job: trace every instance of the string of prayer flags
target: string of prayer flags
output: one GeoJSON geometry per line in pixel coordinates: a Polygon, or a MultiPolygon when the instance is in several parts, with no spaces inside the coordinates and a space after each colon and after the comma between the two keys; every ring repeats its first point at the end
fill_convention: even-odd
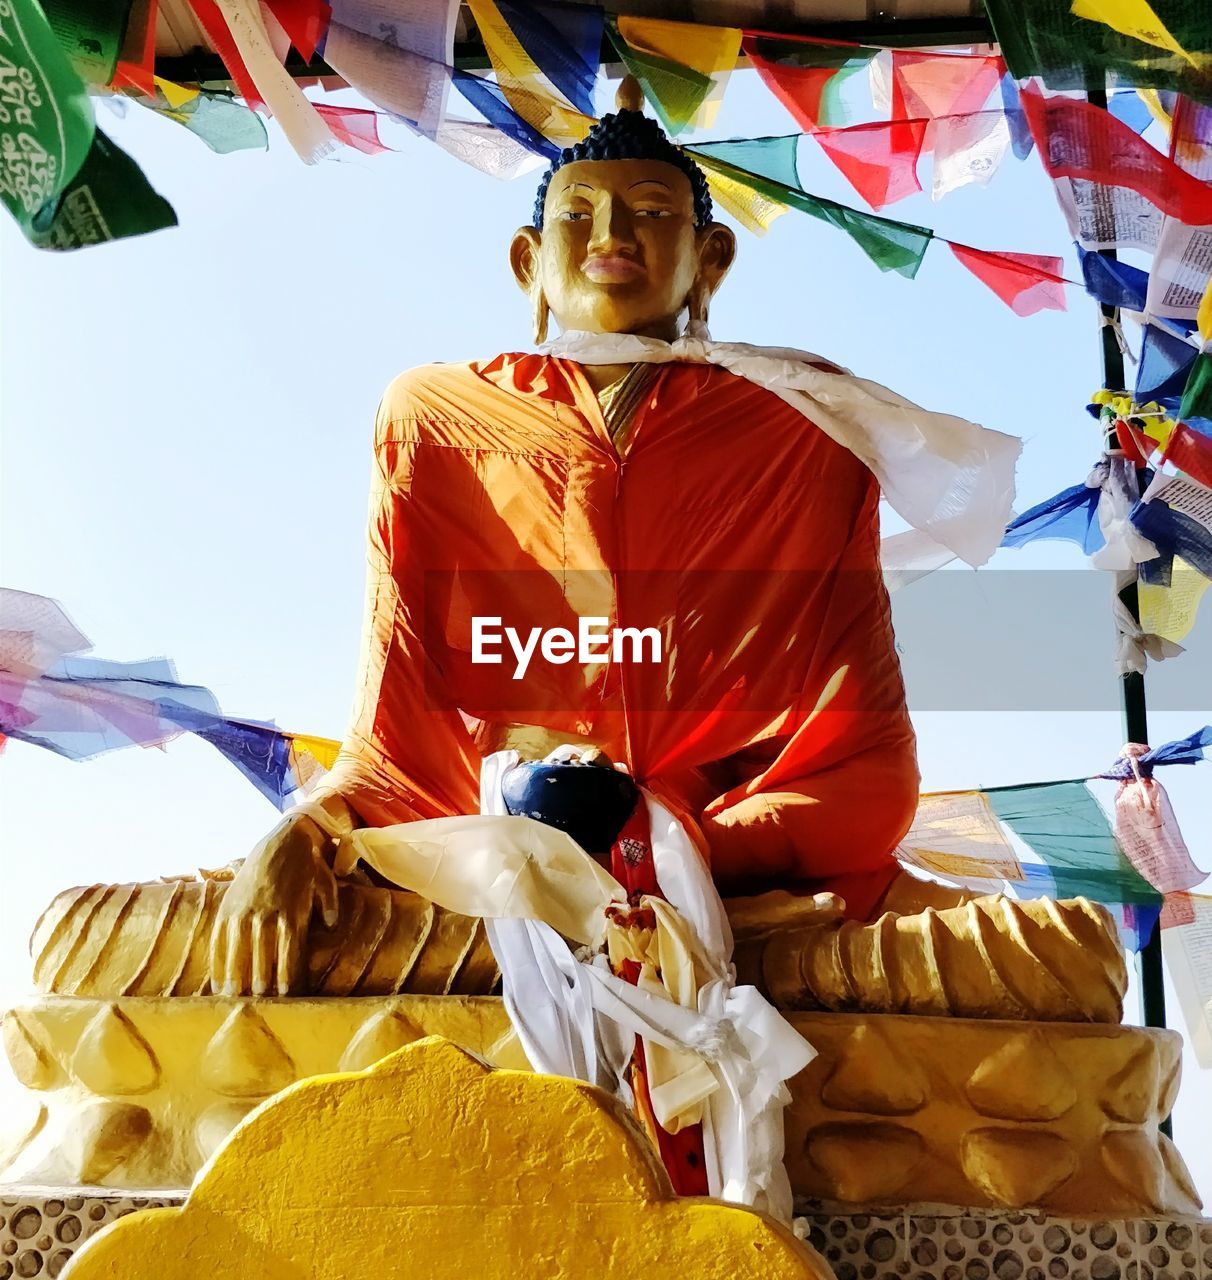
{"type": "MultiPolygon", "coordinates": [[[[998,45],[1011,73],[1019,80],[1038,75],[1053,90],[1081,90],[1105,86],[1108,76],[1123,84],[1174,90],[1207,97],[1208,83],[1205,56],[1212,52],[1212,25],[1208,21],[1207,0],[1165,0],[1165,30],[1180,53],[1126,33],[1113,22],[1097,19],[1096,14],[1110,15],[1127,27],[1132,21],[1133,0],[1077,0],[1090,7],[1090,18],[1073,11],[1063,0],[985,0],[998,45]]],[[[1157,30],[1146,19],[1140,29],[1157,30]]]]}
{"type": "MultiPolygon", "coordinates": [[[[582,140],[594,123],[591,116],[571,105],[549,80],[515,33],[496,0],[469,0],[469,7],[482,37],[496,76],[496,86],[503,94],[513,112],[540,135],[561,149],[582,140]]],[[[558,32],[552,26],[549,39],[558,39],[558,32]]]]}
{"type": "Polygon", "coordinates": [[[717,204],[751,232],[758,235],[764,235],[776,219],[789,211],[790,206],[769,196],[731,175],[726,169],[701,158],[700,163],[713,199],[717,204]]]}
{"type": "Polygon", "coordinates": [[[1000,57],[993,55],[952,55],[895,49],[891,55],[891,115],[893,120],[905,120],[967,115],[981,111],[999,83],[1004,69],[1000,57]]]}
{"type": "Polygon", "coordinates": [[[876,210],[922,190],[916,168],[924,147],[929,122],[923,119],[906,121],[876,122],[836,130],[819,129],[812,135],[828,157],[865,201],[876,210]]]}
{"type": "Polygon", "coordinates": [[[846,121],[840,95],[841,88],[847,79],[870,64],[878,51],[871,48],[819,45],[762,38],[746,34],[743,39],[743,50],[765,84],[788,111],[804,131],[813,132],[819,127],[841,127],[846,121]]]}
{"type": "Polygon", "coordinates": [[[1063,260],[1057,257],[1016,253],[986,251],[948,241],[954,255],[969,271],[984,283],[1018,315],[1027,316],[1045,309],[1064,310],[1066,306],[1064,292],[1063,260]]]}
{"type": "Polygon", "coordinates": [[[1159,210],[1191,226],[1212,225],[1212,188],[1181,168],[1105,110],[1085,101],[1059,96],[1045,96],[1034,88],[1021,88],[1021,98],[1046,171],[1052,176],[1081,179],[1134,190],[1159,210]]]}
{"type": "Polygon", "coordinates": [[[668,132],[675,136],[692,127],[704,127],[713,121],[728,75],[735,65],[741,48],[741,33],[737,28],[714,27],[621,15],[608,26],[610,38],[629,72],[636,78],[668,132]]]}
{"type": "Polygon", "coordinates": [[[1148,274],[1126,262],[1087,250],[1078,245],[1077,250],[1085,287],[1088,294],[1104,305],[1136,312],[1144,311],[1148,285],[1148,274]]]}
{"type": "Polygon", "coordinates": [[[696,145],[685,148],[709,169],[715,169],[749,186],[771,199],[827,222],[846,232],[881,270],[894,271],[909,278],[915,276],[933,235],[930,229],[894,221],[806,193],[801,187],[742,169],[709,154],[702,153],[696,145]]]}

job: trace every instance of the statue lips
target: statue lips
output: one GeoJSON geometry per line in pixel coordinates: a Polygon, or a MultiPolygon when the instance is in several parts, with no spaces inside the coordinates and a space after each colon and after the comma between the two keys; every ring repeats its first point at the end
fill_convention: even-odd
{"type": "Polygon", "coordinates": [[[582,273],[596,284],[619,284],[630,283],[646,276],[645,268],[634,259],[618,254],[591,256],[582,267],[582,273]]]}

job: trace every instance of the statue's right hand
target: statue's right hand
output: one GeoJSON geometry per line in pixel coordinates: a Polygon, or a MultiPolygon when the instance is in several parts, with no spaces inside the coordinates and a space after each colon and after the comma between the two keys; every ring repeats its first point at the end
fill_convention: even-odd
{"type": "Polygon", "coordinates": [[[212,991],[225,995],[286,995],[299,993],[305,974],[305,942],[313,911],[318,905],[329,928],[336,924],[337,894],[336,880],[322,853],[331,841],[318,824],[304,813],[292,814],[255,848],[228,887],[213,926],[210,947],[212,991]]]}

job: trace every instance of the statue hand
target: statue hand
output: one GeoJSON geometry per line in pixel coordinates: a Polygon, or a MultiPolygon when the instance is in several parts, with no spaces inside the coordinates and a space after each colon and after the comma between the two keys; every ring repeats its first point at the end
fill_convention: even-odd
{"type": "Polygon", "coordinates": [[[227,891],[214,923],[211,938],[211,980],[214,993],[228,995],[287,995],[299,992],[304,977],[306,936],[313,911],[318,904],[329,928],[336,924],[337,883],[322,854],[330,839],[315,821],[302,813],[290,816],[263,840],[246,860],[227,891]]]}

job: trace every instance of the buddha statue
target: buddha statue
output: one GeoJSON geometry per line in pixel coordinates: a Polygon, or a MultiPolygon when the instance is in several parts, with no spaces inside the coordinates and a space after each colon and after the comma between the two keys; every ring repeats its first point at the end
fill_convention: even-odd
{"type": "MultiPolygon", "coordinates": [[[[5,1018],[6,1049],[23,1084],[90,1110],[73,1177],[155,1187],[188,1177],[254,1102],[302,1075],[362,1066],[435,1029],[503,1065],[528,1066],[495,993],[499,960],[484,920],[393,874],[389,835],[486,812],[483,770],[492,759],[599,766],[623,771],[709,870],[732,919],[736,966],[822,1053],[791,1085],[787,1158],[795,1191],[849,1204],[962,1203],[1159,1211],[1194,1200],[1176,1152],[1156,1132],[1177,1087],[1177,1036],[1118,1027],[1127,974],[1109,915],[1091,904],[1014,902],[925,887],[899,870],[893,853],[915,814],[919,777],[880,563],[880,489],[944,541],[956,510],[988,523],[990,553],[1005,523],[982,478],[981,461],[1011,452],[1005,437],[921,410],[817,357],[710,342],[708,307],[736,257],[734,234],[714,219],[705,175],[642,112],[635,82],[625,82],[618,109],[554,163],[539,188],[533,223],[513,235],[509,264],[531,307],[537,351],[410,370],[387,388],[375,424],[366,618],[352,727],[331,773],[236,867],[199,878],[68,890],[49,906],[32,939],[37,997],[5,1018]],[[915,504],[889,457],[926,456],[939,489],[915,504]],[[196,1063],[208,1100],[182,1101],[196,1063]],[[1043,1100],[1022,1095],[1022,1078],[1046,1075],[1043,1100]],[[966,471],[954,494],[945,476],[958,457],[966,471]]],[[[651,831],[633,826],[640,806],[590,854],[623,886],[632,916],[614,918],[607,941],[616,974],[649,966],[661,910],[651,831]]],[[[7,1165],[8,1176],[51,1181],[65,1160],[45,1112],[7,1165]]],[[[692,1140],[661,1155],[695,1163],[692,1140]]]]}

